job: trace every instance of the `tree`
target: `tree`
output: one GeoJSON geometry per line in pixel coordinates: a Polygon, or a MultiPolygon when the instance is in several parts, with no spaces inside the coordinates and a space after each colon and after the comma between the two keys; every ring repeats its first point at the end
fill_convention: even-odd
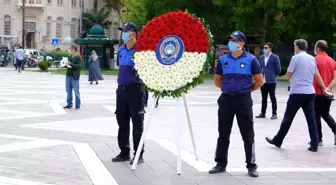
{"type": "Polygon", "coordinates": [[[314,44],[318,40],[322,39],[326,40],[330,43],[336,43],[335,29],[336,30],[336,0],[317,0],[319,1],[311,0],[295,0],[297,1],[289,0],[280,0],[278,3],[279,6],[283,11],[284,22],[289,34],[297,38],[303,38],[308,40],[308,42],[314,44]]]}
{"type": "Polygon", "coordinates": [[[120,16],[124,6],[122,2],[122,0],[104,0],[104,2],[106,6],[106,8],[115,10],[115,12],[116,10],[119,16],[120,16]]]}
{"type": "Polygon", "coordinates": [[[104,28],[104,29],[108,29],[109,27],[112,23],[113,22],[109,20],[110,15],[110,11],[109,11],[104,8],[103,8],[99,10],[100,11],[94,10],[86,11],[83,16],[84,24],[84,31],[88,31],[93,25],[98,24],[104,28]]]}

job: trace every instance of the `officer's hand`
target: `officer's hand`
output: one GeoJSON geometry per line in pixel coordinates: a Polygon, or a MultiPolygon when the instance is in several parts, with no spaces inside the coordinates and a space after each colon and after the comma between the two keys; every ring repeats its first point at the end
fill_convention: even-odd
{"type": "Polygon", "coordinates": [[[66,65],[70,65],[72,63],[70,62],[66,62],[66,65]]]}

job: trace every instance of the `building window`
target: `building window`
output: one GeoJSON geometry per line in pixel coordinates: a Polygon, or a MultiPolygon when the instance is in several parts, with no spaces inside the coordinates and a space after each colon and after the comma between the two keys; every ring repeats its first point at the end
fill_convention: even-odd
{"type": "Polygon", "coordinates": [[[11,35],[11,17],[9,15],[5,15],[4,18],[4,34],[7,35],[11,35]]]}
{"type": "Polygon", "coordinates": [[[113,35],[111,36],[115,39],[117,39],[119,35],[119,29],[118,31],[119,24],[116,22],[113,23],[112,31],[113,35]]]}
{"type": "Polygon", "coordinates": [[[76,18],[74,18],[71,20],[70,35],[72,39],[78,38],[77,37],[77,24],[78,22],[76,18]]]}
{"type": "Polygon", "coordinates": [[[51,23],[52,19],[49,15],[49,17],[47,17],[46,30],[46,36],[49,41],[51,34],[51,23]]]}
{"type": "Polygon", "coordinates": [[[27,33],[32,32],[36,32],[36,22],[25,22],[25,29],[27,33]]]}
{"type": "Polygon", "coordinates": [[[63,0],[57,0],[57,4],[59,5],[63,5],[63,0]]]}
{"type": "Polygon", "coordinates": [[[62,36],[62,31],[63,27],[62,29],[63,25],[62,27],[63,22],[63,18],[62,17],[58,17],[57,19],[56,28],[56,38],[61,38],[62,36]]]}
{"type": "Polygon", "coordinates": [[[77,5],[77,0],[71,0],[71,2],[72,6],[76,7],[77,5]]]}
{"type": "Polygon", "coordinates": [[[93,6],[95,11],[97,11],[98,7],[98,3],[97,0],[95,0],[93,1],[94,5],[95,6],[93,6]]]}

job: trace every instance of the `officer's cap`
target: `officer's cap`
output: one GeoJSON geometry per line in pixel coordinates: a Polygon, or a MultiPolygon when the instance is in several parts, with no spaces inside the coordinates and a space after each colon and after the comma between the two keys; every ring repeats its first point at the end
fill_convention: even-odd
{"type": "Polygon", "coordinates": [[[236,30],[238,31],[231,32],[233,33],[226,38],[228,39],[232,38],[238,40],[239,41],[246,42],[246,38],[243,32],[236,30]]]}
{"type": "Polygon", "coordinates": [[[138,30],[135,24],[131,22],[128,22],[126,23],[121,27],[117,29],[124,31],[127,30],[133,31],[137,34],[138,34],[138,30]]]}

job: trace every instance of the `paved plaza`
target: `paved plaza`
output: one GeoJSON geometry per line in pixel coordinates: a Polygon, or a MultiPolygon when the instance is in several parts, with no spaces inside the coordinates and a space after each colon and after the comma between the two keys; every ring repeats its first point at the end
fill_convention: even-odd
{"type": "MultiPolygon", "coordinates": [[[[196,161],[194,155],[187,124],[182,107],[177,106],[180,102],[170,98],[160,100],[158,108],[154,111],[149,131],[147,137],[144,157],[145,163],[139,165],[136,171],[132,171],[129,163],[112,163],[111,160],[119,151],[116,138],[117,134],[117,125],[115,117],[115,104],[116,76],[105,76],[105,80],[98,85],[90,85],[87,81],[87,76],[81,76],[81,89],[82,105],[81,110],[63,110],[66,96],[64,76],[47,73],[32,72],[24,71],[20,74],[7,67],[0,70],[0,185],[144,185],[276,185],[301,184],[310,185],[336,185],[336,148],[333,144],[333,135],[330,129],[323,123],[324,138],[324,146],[316,153],[307,152],[309,138],[307,125],[302,110],[297,115],[281,150],[267,144],[264,138],[268,136],[273,136],[278,130],[288,97],[287,85],[284,81],[277,86],[278,110],[278,120],[270,120],[271,112],[270,103],[267,112],[267,119],[255,119],[256,145],[256,156],[260,174],[260,178],[252,178],[248,177],[245,169],[243,143],[236,123],[233,128],[229,153],[228,173],[216,175],[209,175],[208,170],[214,165],[213,161],[217,137],[217,102],[220,92],[213,84],[211,80],[191,91],[187,96],[197,149],[200,159],[196,161]],[[180,129],[183,134],[181,138],[182,154],[182,172],[180,176],[176,175],[176,149],[175,145],[177,129],[180,129]]],[[[260,91],[253,92],[254,108],[254,115],[259,114],[261,106],[261,98],[260,91]]],[[[334,103],[331,112],[336,117],[336,108],[334,103]]],[[[151,99],[149,109],[154,105],[151,99]]]]}

